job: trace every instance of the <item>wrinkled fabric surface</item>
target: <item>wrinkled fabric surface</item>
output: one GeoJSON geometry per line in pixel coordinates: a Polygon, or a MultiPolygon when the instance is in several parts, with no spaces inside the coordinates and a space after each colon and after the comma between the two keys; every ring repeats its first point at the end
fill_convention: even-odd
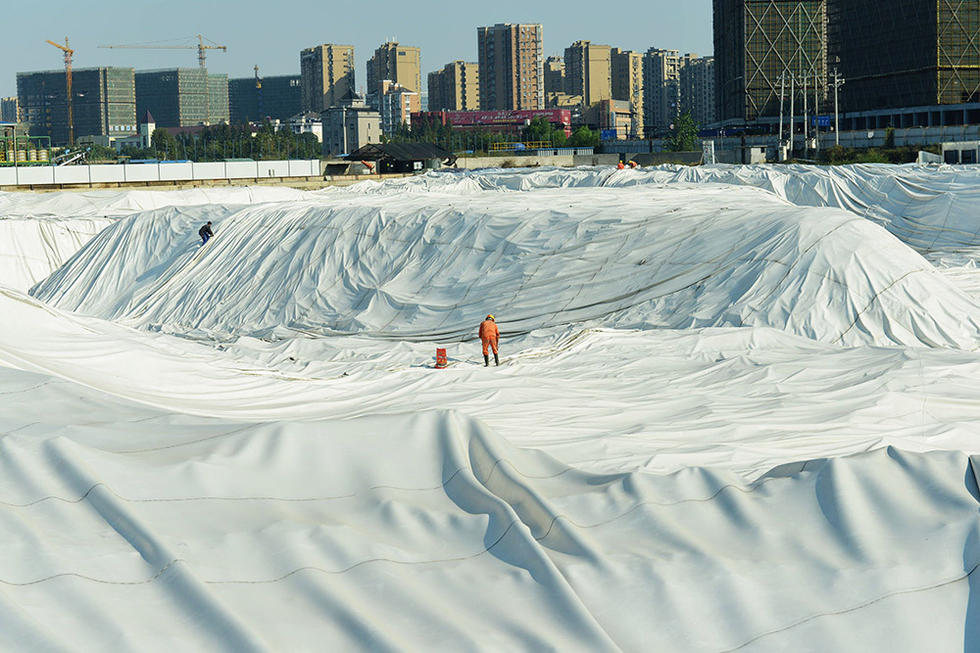
{"type": "Polygon", "coordinates": [[[0,242],[6,266],[0,274],[0,650],[184,650],[955,651],[980,647],[980,493],[976,473],[980,443],[979,277],[972,258],[978,231],[971,199],[980,187],[974,169],[751,167],[489,171],[435,174],[310,193],[230,190],[215,194],[0,195],[0,205],[28,226],[53,221],[74,233],[44,264],[54,269],[27,294],[24,280],[40,274],[25,252],[42,250],[45,230],[18,227],[17,239],[0,242]],[[484,368],[475,326],[491,311],[501,324],[501,367],[484,368]],[[218,235],[203,249],[194,233],[209,219],[218,235]],[[435,347],[447,349],[449,367],[434,369],[435,347]]]}

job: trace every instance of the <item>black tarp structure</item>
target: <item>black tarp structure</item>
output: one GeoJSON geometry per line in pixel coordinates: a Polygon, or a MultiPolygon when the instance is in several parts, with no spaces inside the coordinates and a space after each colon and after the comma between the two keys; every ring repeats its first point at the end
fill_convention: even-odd
{"type": "Polygon", "coordinates": [[[426,168],[428,162],[435,160],[441,161],[445,165],[452,165],[455,161],[455,156],[450,152],[432,143],[390,143],[388,144],[367,144],[349,154],[346,158],[352,161],[374,162],[378,173],[409,173],[418,171],[426,168]]]}

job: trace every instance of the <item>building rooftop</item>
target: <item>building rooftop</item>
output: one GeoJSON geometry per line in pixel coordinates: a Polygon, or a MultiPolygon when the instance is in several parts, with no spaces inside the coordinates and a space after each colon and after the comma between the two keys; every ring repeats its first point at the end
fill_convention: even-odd
{"type": "Polygon", "coordinates": [[[350,160],[378,161],[384,159],[399,161],[412,161],[430,159],[446,159],[453,156],[450,152],[432,143],[390,143],[386,144],[372,143],[363,146],[346,156],[350,160]]]}

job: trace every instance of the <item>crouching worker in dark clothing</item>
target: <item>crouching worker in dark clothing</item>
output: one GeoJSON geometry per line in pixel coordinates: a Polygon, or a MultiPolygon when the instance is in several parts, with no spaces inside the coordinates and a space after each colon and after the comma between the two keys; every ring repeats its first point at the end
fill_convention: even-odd
{"type": "Polygon", "coordinates": [[[202,239],[202,245],[206,244],[207,242],[214,234],[211,226],[213,222],[209,221],[199,230],[199,235],[202,239]]]}

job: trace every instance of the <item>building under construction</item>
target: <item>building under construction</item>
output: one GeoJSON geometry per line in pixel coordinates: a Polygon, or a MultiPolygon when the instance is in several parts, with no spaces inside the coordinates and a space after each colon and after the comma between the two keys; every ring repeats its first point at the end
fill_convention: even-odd
{"type": "MultiPolygon", "coordinates": [[[[73,74],[72,112],[76,138],[91,136],[119,137],[136,134],[136,99],[134,69],[130,68],[101,67],[74,69],[73,74]]],[[[17,73],[17,88],[22,120],[30,124],[30,136],[47,136],[54,145],[63,145],[69,142],[68,109],[65,70],[17,73]]]]}
{"type": "Polygon", "coordinates": [[[785,82],[785,97],[789,97],[791,86],[795,87],[798,101],[802,102],[802,89],[805,80],[811,97],[815,79],[821,89],[819,100],[823,101],[827,76],[827,0],[714,0],[714,39],[716,82],[716,108],[718,120],[732,123],[752,121],[762,116],[779,116],[781,88],[785,82]]]}
{"type": "Polygon", "coordinates": [[[848,111],[866,111],[886,108],[968,103],[980,101],[980,3],[954,0],[828,0],[831,67],[837,67],[846,80],[840,95],[841,109],[848,111]]]}
{"type": "Polygon", "coordinates": [[[267,118],[285,120],[300,113],[302,109],[302,79],[300,75],[267,76],[258,81],[254,77],[233,79],[229,80],[230,120],[232,124],[240,124],[250,122],[260,122],[267,118]]]}
{"type": "Polygon", "coordinates": [[[217,124],[229,121],[228,75],[209,75],[205,68],[176,68],[172,69],[135,72],[136,112],[141,115],[148,110],[156,119],[158,127],[182,127],[217,124]]]}

